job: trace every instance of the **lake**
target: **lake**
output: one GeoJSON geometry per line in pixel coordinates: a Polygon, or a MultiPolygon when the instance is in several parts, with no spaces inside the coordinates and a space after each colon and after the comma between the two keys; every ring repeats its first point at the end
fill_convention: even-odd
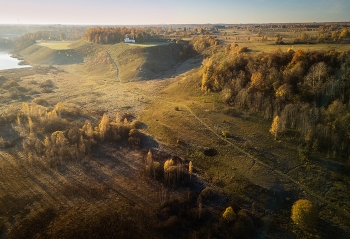
{"type": "Polygon", "coordinates": [[[0,51],[0,70],[10,69],[19,68],[32,67],[29,65],[19,65],[17,64],[21,61],[15,58],[12,58],[8,52],[0,51]]]}

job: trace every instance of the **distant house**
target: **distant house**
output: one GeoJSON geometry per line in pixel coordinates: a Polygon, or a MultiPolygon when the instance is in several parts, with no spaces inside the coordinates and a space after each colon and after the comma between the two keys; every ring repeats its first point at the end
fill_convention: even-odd
{"type": "Polygon", "coordinates": [[[134,38],[129,38],[127,35],[124,40],[125,43],[135,43],[136,42],[134,38]]]}

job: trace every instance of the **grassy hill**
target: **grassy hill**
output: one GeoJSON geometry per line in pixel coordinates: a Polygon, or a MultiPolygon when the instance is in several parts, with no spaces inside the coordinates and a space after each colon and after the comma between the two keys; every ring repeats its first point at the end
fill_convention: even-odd
{"type": "Polygon", "coordinates": [[[119,69],[119,76],[122,82],[126,82],[144,79],[154,79],[158,76],[176,65],[179,61],[179,54],[181,50],[181,47],[175,44],[153,43],[155,44],[130,44],[118,43],[111,45],[101,45],[102,48],[108,51],[117,64],[119,69]]]}
{"type": "MultiPolygon", "coordinates": [[[[154,79],[175,66],[180,62],[179,55],[181,51],[181,46],[173,43],[169,44],[160,43],[148,44],[129,44],[121,43],[106,45],[101,45],[93,44],[82,41],[76,41],[74,42],[43,42],[35,44],[21,51],[20,54],[24,59],[32,65],[69,65],[78,64],[91,61],[95,68],[101,63],[107,63],[111,65],[111,71],[118,71],[119,78],[122,82],[126,82],[144,79],[154,79]]],[[[96,70],[91,68],[91,63],[86,71],[96,70]]]]}
{"type": "Polygon", "coordinates": [[[87,43],[77,42],[79,43],[66,43],[64,44],[60,43],[55,42],[51,43],[45,43],[35,44],[21,51],[20,54],[32,65],[64,65],[82,63],[84,60],[84,55],[81,50],[87,47],[87,43]]]}

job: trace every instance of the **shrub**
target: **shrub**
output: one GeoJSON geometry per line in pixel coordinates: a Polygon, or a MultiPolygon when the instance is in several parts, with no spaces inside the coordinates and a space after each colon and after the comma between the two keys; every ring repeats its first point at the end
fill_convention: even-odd
{"type": "Polygon", "coordinates": [[[177,106],[174,107],[175,111],[179,111],[179,107],[177,106]]]}
{"type": "Polygon", "coordinates": [[[296,224],[301,228],[304,229],[311,229],[314,225],[317,219],[317,213],[316,209],[312,203],[308,200],[304,199],[300,199],[293,204],[291,214],[291,218],[294,222],[296,224]]]}
{"type": "Polygon", "coordinates": [[[229,223],[230,222],[234,221],[236,218],[237,217],[231,206],[229,206],[229,208],[228,206],[222,216],[225,221],[229,223]]]}
{"type": "Polygon", "coordinates": [[[229,131],[223,130],[222,132],[222,136],[225,138],[231,137],[231,133],[230,135],[229,131]]]}
{"type": "Polygon", "coordinates": [[[134,120],[133,122],[132,120],[131,127],[137,129],[141,128],[144,124],[144,123],[138,120],[134,120]]]}

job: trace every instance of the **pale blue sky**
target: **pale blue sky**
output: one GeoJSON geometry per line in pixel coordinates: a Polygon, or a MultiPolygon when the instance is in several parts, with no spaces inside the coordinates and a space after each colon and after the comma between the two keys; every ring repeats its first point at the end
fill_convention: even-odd
{"type": "Polygon", "coordinates": [[[216,23],[268,23],[311,22],[346,21],[350,21],[350,0],[230,0],[156,0],[58,0],[54,1],[50,0],[0,0],[0,23],[41,24],[88,24],[105,25],[162,24],[193,24],[216,23]]]}

